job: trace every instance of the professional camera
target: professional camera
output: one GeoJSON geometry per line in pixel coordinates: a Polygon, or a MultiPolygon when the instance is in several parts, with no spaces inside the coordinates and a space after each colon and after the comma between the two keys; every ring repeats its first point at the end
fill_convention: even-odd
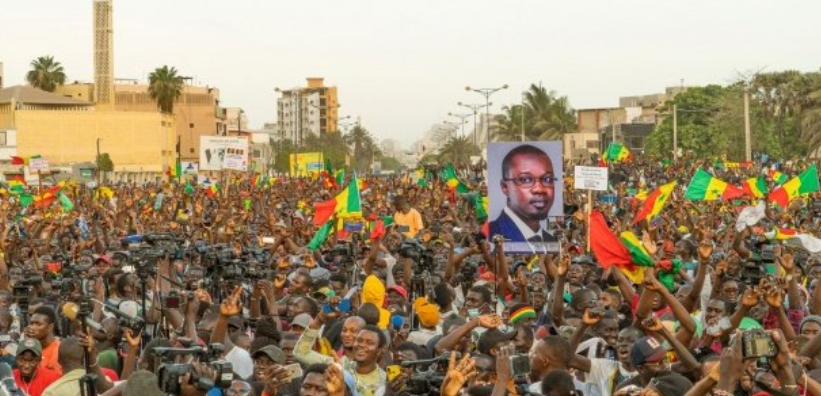
{"type": "Polygon", "coordinates": [[[767,359],[775,357],[778,351],[771,335],[762,329],[751,329],[743,332],[742,335],[742,350],[744,358],[767,359]]]}
{"type": "Polygon", "coordinates": [[[473,262],[467,261],[463,263],[463,264],[458,275],[457,276],[457,280],[462,284],[472,284],[476,280],[477,274],[477,264],[473,262]]]}
{"type": "Polygon", "coordinates": [[[217,358],[225,348],[220,344],[211,344],[208,350],[201,347],[183,348],[155,348],[155,357],[157,361],[159,386],[163,393],[167,394],[180,395],[182,388],[182,378],[190,374],[190,384],[195,385],[199,390],[207,391],[213,388],[226,389],[230,387],[233,377],[233,368],[231,363],[217,358]],[[197,358],[200,362],[208,364],[217,374],[216,379],[200,377],[193,368],[192,363],[176,363],[178,356],[189,356],[197,358]]]}
{"type": "MultiPolygon", "coordinates": [[[[403,393],[411,395],[438,395],[442,384],[444,380],[450,353],[445,353],[435,358],[422,360],[408,361],[401,362],[401,367],[413,367],[414,371],[406,380],[403,393]]],[[[461,358],[458,353],[457,359],[461,358]]]]}

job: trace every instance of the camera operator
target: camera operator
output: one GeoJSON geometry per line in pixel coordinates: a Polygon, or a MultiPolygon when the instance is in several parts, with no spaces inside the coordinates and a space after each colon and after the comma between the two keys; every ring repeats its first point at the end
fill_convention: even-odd
{"type": "Polygon", "coordinates": [[[103,392],[112,387],[113,383],[103,374],[96,359],[96,349],[93,337],[89,335],[80,338],[70,337],[62,340],[59,347],[59,363],[63,369],[64,374],[44,390],[43,396],[75,396],[81,394],[80,382],[80,378],[87,374],[84,363],[84,348],[89,349],[88,354],[95,360],[87,365],[92,369],[92,374],[96,375],[96,387],[98,392],[103,392]]]}

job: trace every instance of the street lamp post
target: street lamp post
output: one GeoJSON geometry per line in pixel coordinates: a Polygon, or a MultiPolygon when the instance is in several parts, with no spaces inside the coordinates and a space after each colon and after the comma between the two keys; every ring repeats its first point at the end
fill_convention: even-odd
{"type": "Polygon", "coordinates": [[[470,117],[472,115],[469,113],[448,113],[448,115],[452,117],[459,118],[460,120],[462,132],[461,133],[462,137],[466,136],[465,135],[464,126],[467,123],[466,118],[470,117]]]}
{"type": "Polygon", "coordinates": [[[466,104],[458,101],[457,105],[463,107],[470,109],[472,111],[474,118],[474,131],[473,144],[476,149],[478,149],[477,137],[478,133],[477,128],[477,118],[478,110],[482,108],[487,106],[492,105],[492,103],[484,104],[466,104]]]}
{"type": "Polygon", "coordinates": [[[489,145],[491,139],[490,134],[489,113],[490,101],[489,99],[491,95],[501,90],[507,89],[509,86],[506,84],[501,87],[495,88],[472,88],[469,86],[465,87],[465,91],[472,91],[480,94],[485,97],[486,101],[486,118],[485,122],[487,129],[487,144],[489,145]]]}

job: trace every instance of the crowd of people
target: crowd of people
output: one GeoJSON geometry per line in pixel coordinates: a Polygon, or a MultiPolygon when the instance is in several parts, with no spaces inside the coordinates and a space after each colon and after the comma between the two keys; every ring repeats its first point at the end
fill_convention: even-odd
{"type": "MultiPolygon", "coordinates": [[[[97,189],[67,184],[60,190],[74,205],[38,201],[24,209],[13,193],[0,196],[0,360],[13,367],[13,384],[1,380],[5,392],[35,396],[126,395],[382,396],[391,395],[711,396],[821,395],[821,293],[815,293],[821,270],[821,258],[782,243],[773,231],[789,229],[810,235],[818,231],[821,210],[813,196],[802,196],[785,208],[769,207],[765,218],[738,231],[735,226],[740,210],[758,199],[749,196],[727,201],[685,201],[682,193],[698,167],[734,184],[775,169],[791,178],[810,165],[806,161],[719,166],[713,161],[679,160],[676,164],[636,157],[629,163],[610,165],[611,191],[596,195],[593,208],[604,215],[613,233],[632,230],[653,259],[681,262],[672,283],[659,280],[659,269],[647,266],[639,283],[615,266],[603,265],[589,249],[587,191],[574,190],[571,177],[563,177],[564,216],[549,219],[549,238],[560,243],[559,253],[504,254],[503,239],[487,233],[487,212],[477,209],[489,188],[476,168],[458,173],[470,193],[456,193],[436,169],[428,169],[423,183],[411,175],[360,177],[361,218],[333,218],[330,236],[318,238],[322,226],[313,224],[314,204],[332,199],[342,189],[322,177],[278,177],[259,183],[247,175],[224,181],[222,190],[195,188],[181,180],[144,185],[116,184],[97,189]],[[675,179],[679,183],[664,210],[653,220],[632,223],[643,194],[675,179]]],[[[562,175],[536,175],[530,195],[553,194],[562,175]]]]}

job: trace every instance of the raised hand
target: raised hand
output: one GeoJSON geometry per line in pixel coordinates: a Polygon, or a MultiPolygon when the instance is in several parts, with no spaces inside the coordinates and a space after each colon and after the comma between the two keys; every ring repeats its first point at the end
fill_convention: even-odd
{"type": "Polygon", "coordinates": [[[345,394],[346,385],[344,381],[344,375],[338,363],[333,363],[328,366],[325,373],[326,386],[329,396],[344,396],[345,394]]]}
{"type": "Polygon", "coordinates": [[[499,327],[502,323],[502,319],[498,315],[492,314],[487,315],[480,315],[477,319],[480,326],[487,329],[493,329],[499,327]]]}
{"type": "Polygon", "coordinates": [[[240,298],[242,291],[242,287],[238,285],[235,288],[232,294],[228,298],[224,300],[220,306],[220,314],[223,316],[228,317],[237,315],[241,313],[241,305],[240,298]]]}
{"type": "Polygon", "coordinates": [[[124,331],[127,343],[132,348],[138,348],[141,342],[141,338],[142,334],[138,332],[134,332],[131,328],[125,328],[124,331]]]}
{"type": "Polygon", "coordinates": [[[596,325],[603,317],[603,313],[601,309],[595,308],[589,308],[584,311],[584,313],[582,318],[582,322],[588,327],[596,325]]]}
{"type": "Polygon", "coordinates": [[[745,292],[742,298],[741,302],[743,306],[750,308],[758,304],[760,299],[760,295],[757,289],[753,287],[749,287],[745,292]]]}
{"type": "Polygon", "coordinates": [[[653,332],[661,332],[663,329],[663,325],[658,318],[653,316],[646,319],[641,322],[642,326],[647,330],[653,332]]]}
{"type": "Polygon", "coordinates": [[[564,256],[557,267],[557,274],[562,277],[566,275],[569,269],[570,263],[570,259],[568,256],[564,256]]]}
{"type": "Polygon", "coordinates": [[[465,354],[457,364],[456,359],[456,352],[452,350],[446,376],[440,390],[441,395],[446,396],[456,396],[463,387],[469,380],[477,375],[475,368],[475,362],[471,359],[469,353],[465,354]]]}

